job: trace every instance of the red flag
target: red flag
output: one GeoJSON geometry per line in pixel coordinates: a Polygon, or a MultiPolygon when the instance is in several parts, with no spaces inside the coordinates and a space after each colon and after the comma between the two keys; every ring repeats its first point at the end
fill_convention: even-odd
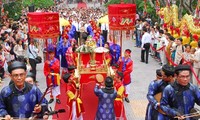
{"type": "Polygon", "coordinates": [[[200,0],[198,0],[197,7],[196,5],[195,13],[196,17],[199,17],[200,15],[199,14],[200,10],[199,12],[200,2],[200,0]]]}
{"type": "Polygon", "coordinates": [[[166,3],[169,8],[170,6],[170,0],[166,0],[166,3]]]}
{"type": "Polygon", "coordinates": [[[148,14],[147,13],[147,0],[144,0],[144,15],[148,14]]]}
{"type": "Polygon", "coordinates": [[[156,11],[157,13],[160,9],[160,4],[159,0],[156,0],[156,11]]]}

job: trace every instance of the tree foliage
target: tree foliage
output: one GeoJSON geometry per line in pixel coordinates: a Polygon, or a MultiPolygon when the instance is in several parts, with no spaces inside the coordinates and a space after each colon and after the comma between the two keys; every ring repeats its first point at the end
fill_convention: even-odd
{"type": "MultiPolygon", "coordinates": [[[[107,7],[109,6],[107,5],[114,4],[120,4],[122,2],[119,0],[110,0],[104,5],[107,7]]],[[[124,3],[128,3],[130,1],[128,0],[123,0],[124,3]]]]}
{"type": "Polygon", "coordinates": [[[15,1],[17,2],[12,2],[5,4],[4,4],[3,8],[4,6],[4,10],[7,14],[8,12],[8,17],[11,18],[13,18],[15,20],[19,19],[19,18],[21,15],[22,6],[21,1],[15,1]]]}
{"type": "MultiPolygon", "coordinates": [[[[187,13],[188,14],[194,14],[194,11],[197,5],[198,0],[169,0],[172,1],[170,2],[175,1],[175,3],[179,8],[179,17],[181,17],[183,15],[187,13]]],[[[158,0],[147,0],[147,14],[149,14],[153,19],[157,19],[159,17],[156,14],[156,1],[158,0]]],[[[129,0],[124,0],[124,3],[133,3],[133,1],[134,1],[135,5],[136,3],[137,8],[137,12],[140,13],[141,16],[144,11],[144,0],[129,0]]],[[[119,4],[120,2],[120,0],[112,0],[108,1],[105,5],[106,7],[110,4],[119,4]]],[[[166,0],[159,0],[160,6],[161,7],[165,7],[167,5],[166,0]]]]}
{"type": "Polygon", "coordinates": [[[31,0],[12,0],[12,2],[8,2],[8,3],[4,0],[3,1],[4,5],[3,5],[5,13],[6,12],[8,12],[8,16],[9,18],[13,18],[15,20],[19,19],[21,15],[21,11],[23,7],[24,7],[24,8],[28,6],[33,5],[36,7],[34,8],[48,8],[53,5],[54,5],[54,0],[32,0],[32,3],[31,0]]]}
{"type": "Polygon", "coordinates": [[[36,8],[47,8],[53,5],[54,5],[54,1],[52,0],[32,0],[32,2],[29,0],[23,0],[23,6],[25,6],[25,7],[33,4],[35,7],[36,8]]]}

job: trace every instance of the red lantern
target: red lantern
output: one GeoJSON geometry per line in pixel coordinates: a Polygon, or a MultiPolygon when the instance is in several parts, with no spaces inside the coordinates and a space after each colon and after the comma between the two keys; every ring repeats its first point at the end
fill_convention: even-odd
{"type": "Polygon", "coordinates": [[[109,28],[112,30],[130,30],[134,29],[135,18],[136,14],[136,5],[134,4],[112,4],[108,6],[108,10],[109,24],[109,28]]]}
{"type": "Polygon", "coordinates": [[[29,34],[31,38],[53,38],[58,37],[60,33],[59,26],[59,14],[57,13],[38,12],[32,12],[28,13],[28,20],[29,34]]]}

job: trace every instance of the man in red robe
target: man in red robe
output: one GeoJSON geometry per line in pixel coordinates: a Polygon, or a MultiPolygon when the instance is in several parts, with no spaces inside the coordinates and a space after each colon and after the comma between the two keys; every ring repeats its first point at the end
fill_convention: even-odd
{"type": "Polygon", "coordinates": [[[82,113],[84,112],[83,103],[82,105],[82,100],[80,98],[79,89],[76,84],[76,79],[73,74],[69,73],[65,73],[67,74],[63,75],[63,77],[62,77],[65,82],[66,83],[67,83],[66,93],[68,98],[68,105],[70,108],[70,115],[69,120],[83,120],[83,118],[82,113]]]}
{"type": "Polygon", "coordinates": [[[51,86],[52,84],[53,88],[51,90],[50,88],[50,93],[51,93],[50,97],[49,104],[53,102],[54,100],[54,95],[56,98],[56,103],[60,104],[61,103],[59,99],[60,91],[60,64],[59,60],[56,58],[55,57],[55,52],[53,47],[48,47],[48,56],[49,58],[45,61],[44,66],[44,74],[46,77],[47,86],[51,86]]]}
{"type": "Polygon", "coordinates": [[[119,67],[119,71],[122,71],[124,76],[124,77],[123,81],[122,81],[126,89],[125,100],[125,101],[129,103],[130,102],[128,98],[128,95],[130,91],[131,75],[132,70],[133,72],[133,61],[131,59],[131,51],[130,49],[126,49],[124,55],[124,57],[120,57],[119,61],[118,62],[119,67]]]}
{"type": "Polygon", "coordinates": [[[123,100],[123,99],[125,92],[125,88],[121,80],[123,79],[123,74],[124,73],[120,72],[117,71],[114,77],[114,87],[117,92],[117,97],[114,102],[114,107],[116,118],[116,120],[127,120],[126,116],[125,111],[123,100]]]}

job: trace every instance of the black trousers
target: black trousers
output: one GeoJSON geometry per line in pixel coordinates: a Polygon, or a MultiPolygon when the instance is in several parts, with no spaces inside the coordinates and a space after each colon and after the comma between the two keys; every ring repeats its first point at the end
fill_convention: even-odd
{"type": "Polygon", "coordinates": [[[141,50],[141,61],[144,62],[148,63],[148,59],[150,46],[150,43],[145,43],[143,47],[144,49],[145,50],[141,50]],[[146,52],[146,60],[144,59],[144,55],[146,52]]]}
{"type": "Polygon", "coordinates": [[[3,65],[1,69],[0,67],[0,77],[3,79],[5,71],[4,70],[3,65]]]}
{"type": "Polygon", "coordinates": [[[36,65],[37,65],[34,59],[30,58],[29,57],[29,62],[31,66],[32,69],[29,71],[35,74],[36,77],[36,65]]]}
{"type": "Polygon", "coordinates": [[[81,32],[77,31],[75,33],[75,38],[78,44],[78,38],[80,38],[80,33],[81,32]]]}
{"type": "Polygon", "coordinates": [[[108,31],[107,30],[103,30],[103,34],[102,34],[104,38],[105,42],[107,42],[107,37],[108,31]]]}

